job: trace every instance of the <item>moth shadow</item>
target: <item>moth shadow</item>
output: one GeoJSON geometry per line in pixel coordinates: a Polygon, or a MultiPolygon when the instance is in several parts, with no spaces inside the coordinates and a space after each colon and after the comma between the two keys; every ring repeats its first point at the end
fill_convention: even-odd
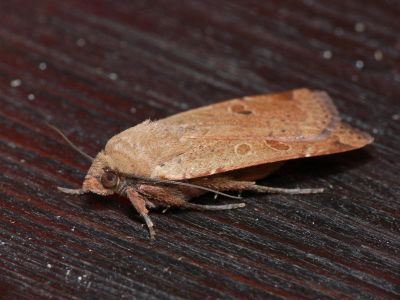
{"type": "Polygon", "coordinates": [[[94,194],[87,194],[85,197],[85,201],[82,206],[84,208],[90,210],[102,212],[103,211],[112,211],[119,215],[124,215],[129,218],[133,219],[136,221],[141,220],[141,218],[127,198],[117,195],[106,196],[102,196],[94,194]]]}
{"type": "MultiPolygon", "coordinates": [[[[142,222],[142,219],[130,202],[129,199],[122,196],[117,195],[113,195],[104,197],[99,195],[93,194],[87,194],[84,204],[82,206],[83,208],[95,211],[112,211],[119,215],[124,215],[130,219],[142,222]]],[[[159,207],[151,209],[151,214],[177,213],[185,211],[176,207],[172,207],[168,208],[159,207]]]]}
{"type": "Polygon", "coordinates": [[[360,149],[360,150],[349,152],[323,156],[310,158],[298,159],[293,160],[286,163],[276,172],[264,179],[260,181],[261,184],[282,186],[282,187],[291,186],[307,187],[307,183],[318,181],[318,179],[324,179],[329,180],[329,178],[336,177],[343,173],[347,173],[351,170],[360,168],[373,158],[369,151],[365,149],[360,149]]]}

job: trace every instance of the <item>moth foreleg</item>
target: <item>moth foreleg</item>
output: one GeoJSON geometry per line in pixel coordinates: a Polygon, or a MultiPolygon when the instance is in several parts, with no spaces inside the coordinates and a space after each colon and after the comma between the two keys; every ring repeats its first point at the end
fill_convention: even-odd
{"type": "Polygon", "coordinates": [[[145,222],[148,228],[151,240],[155,238],[155,234],[154,225],[148,214],[149,212],[147,208],[146,207],[146,199],[133,189],[132,188],[128,188],[126,193],[130,201],[135,208],[137,212],[141,215],[145,222]]]}

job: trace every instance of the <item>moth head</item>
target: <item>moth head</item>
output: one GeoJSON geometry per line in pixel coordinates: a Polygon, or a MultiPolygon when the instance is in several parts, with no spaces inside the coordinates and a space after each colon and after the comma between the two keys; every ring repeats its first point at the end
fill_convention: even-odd
{"type": "Polygon", "coordinates": [[[90,192],[105,196],[113,194],[117,189],[120,182],[120,178],[117,172],[113,171],[106,157],[103,153],[99,153],[94,160],[84,180],[82,188],[84,192],[90,192]]]}

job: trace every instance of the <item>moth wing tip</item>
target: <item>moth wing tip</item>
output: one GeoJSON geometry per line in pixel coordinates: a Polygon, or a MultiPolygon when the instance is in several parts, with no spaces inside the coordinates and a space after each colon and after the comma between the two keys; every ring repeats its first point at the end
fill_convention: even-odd
{"type": "Polygon", "coordinates": [[[357,130],[357,136],[356,143],[358,144],[359,148],[366,146],[373,143],[375,139],[372,135],[368,133],[363,131],[357,130]]]}
{"type": "Polygon", "coordinates": [[[366,145],[371,144],[374,142],[375,138],[371,135],[367,133],[366,136],[366,145]]]}

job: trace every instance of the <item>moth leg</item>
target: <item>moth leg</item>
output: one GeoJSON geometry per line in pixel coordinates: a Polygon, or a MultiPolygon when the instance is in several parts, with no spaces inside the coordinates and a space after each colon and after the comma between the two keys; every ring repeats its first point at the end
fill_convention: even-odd
{"type": "Polygon", "coordinates": [[[145,199],[145,204],[147,208],[153,209],[157,207],[158,206],[151,201],[147,199],[145,199]]]}
{"type": "Polygon", "coordinates": [[[239,208],[244,207],[245,203],[230,204],[220,205],[204,205],[187,202],[193,196],[193,192],[188,190],[185,192],[177,189],[171,188],[164,188],[152,186],[144,185],[139,186],[139,191],[150,197],[154,198],[160,203],[167,206],[173,206],[186,208],[200,210],[225,210],[239,208]]]}
{"type": "Polygon", "coordinates": [[[266,186],[256,185],[256,184],[250,189],[249,190],[257,192],[278,193],[287,194],[309,194],[322,193],[324,190],[324,188],[296,188],[292,189],[280,188],[266,186]]]}
{"type": "Polygon", "coordinates": [[[204,205],[192,203],[185,203],[187,204],[183,207],[187,208],[199,210],[227,210],[245,207],[245,203],[224,204],[222,205],[204,205]]]}
{"type": "Polygon", "coordinates": [[[322,188],[293,188],[295,189],[280,188],[258,185],[252,182],[250,182],[251,184],[246,188],[244,189],[247,190],[257,192],[275,193],[290,194],[309,194],[320,193],[324,191],[324,189],[322,188]]]}
{"type": "Polygon", "coordinates": [[[301,188],[290,189],[273,187],[258,185],[253,181],[239,181],[227,178],[219,178],[215,180],[209,180],[208,182],[204,181],[204,182],[207,186],[215,189],[221,191],[250,191],[264,193],[273,193],[296,194],[305,194],[320,193],[324,191],[323,187],[314,189],[308,188],[301,189],[301,188]]]}
{"type": "Polygon", "coordinates": [[[150,218],[148,214],[149,212],[147,208],[146,207],[146,199],[133,189],[129,188],[126,193],[130,201],[136,210],[141,216],[144,220],[148,228],[150,236],[150,240],[155,238],[155,234],[154,225],[150,218]]]}

